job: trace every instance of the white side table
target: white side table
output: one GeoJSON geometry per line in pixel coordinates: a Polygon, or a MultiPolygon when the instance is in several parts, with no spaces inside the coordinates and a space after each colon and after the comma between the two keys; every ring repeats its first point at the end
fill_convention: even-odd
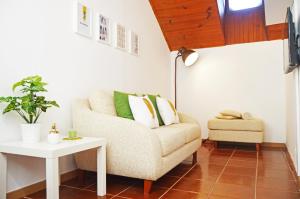
{"type": "Polygon", "coordinates": [[[0,199],[6,199],[7,181],[7,159],[6,154],[12,154],[44,158],[46,159],[46,184],[47,199],[59,199],[59,157],[72,154],[94,148],[98,148],[97,151],[97,195],[102,196],[106,195],[106,140],[102,138],[97,138],[85,137],[81,140],[69,141],[63,141],[60,143],[55,145],[51,145],[46,142],[42,142],[33,144],[26,144],[19,141],[12,142],[0,143],[0,199]]]}

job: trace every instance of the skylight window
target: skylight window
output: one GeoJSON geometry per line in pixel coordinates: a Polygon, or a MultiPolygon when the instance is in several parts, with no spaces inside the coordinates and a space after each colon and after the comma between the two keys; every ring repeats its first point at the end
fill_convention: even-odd
{"type": "Polygon", "coordinates": [[[251,8],[260,7],[258,6],[262,5],[262,0],[229,0],[229,6],[230,10],[237,11],[251,8]]]}

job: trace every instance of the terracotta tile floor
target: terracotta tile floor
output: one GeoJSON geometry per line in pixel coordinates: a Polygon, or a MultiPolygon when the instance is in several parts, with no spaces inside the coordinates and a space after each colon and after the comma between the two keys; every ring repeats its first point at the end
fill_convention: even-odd
{"type": "MultiPolygon", "coordinates": [[[[258,154],[253,147],[245,146],[229,146],[224,145],[217,149],[213,148],[212,144],[205,144],[199,149],[198,156],[198,164],[194,165],[187,161],[178,166],[154,183],[152,190],[149,198],[180,199],[209,199],[300,199],[300,194],[297,190],[296,179],[287,161],[286,152],[279,149],[263,149],[258,154]]],[[[86,199],[109,198],[121,199],[122,198],[143,198],[143,181],[124,177],[108,175],[107,182],[107,197],[96,197],[96,173],[88,173],[84,185],[76,179],[64,183],[60,188],[60,199],[86,199]]],[[[45,199],[45,190],[28,196],[27,199],[45,199]]]]}

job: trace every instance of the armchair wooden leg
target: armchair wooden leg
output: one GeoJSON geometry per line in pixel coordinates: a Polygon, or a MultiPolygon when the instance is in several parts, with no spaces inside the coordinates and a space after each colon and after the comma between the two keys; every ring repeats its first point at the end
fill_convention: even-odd
{"type": "Polygon", "coordinates": [[[148,180],[144,180],[144,195],[149,195],[149,193],[150,193],[153,182],[154,181],[148,180]]]}
{"type": "Polygon", "coordinates": [[[84,184],[85,183],[85,179],[86,171],[82,170],[79,170],[78,173],[78,181],[80,184],[84,184]]]}
{"type": "Polygon", "coordinates": [[[260,149],[260,144],[258,143],[256,143],[256,151],[258,151],[259,153],[260,149]]]}
{"type": "Polygon", "coordinates": [[[193,165],[197,163],[197,151],[193,153],[193,157],[192,164],[193,165]]]}

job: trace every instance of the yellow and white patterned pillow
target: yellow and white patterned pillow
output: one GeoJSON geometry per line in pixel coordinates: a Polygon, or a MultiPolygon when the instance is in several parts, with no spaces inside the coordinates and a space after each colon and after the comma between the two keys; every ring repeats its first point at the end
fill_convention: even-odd
{"type": "Polygon", "coordinates": [[[133,113],[134,120],[150,128],[155,128],[159,127],[159,124],[157,116],[153,105],[151,101],[148,97],[148,96],[141,97],[133,96],[130,95],[128,98],[129,100],[129,104],[131,109],[132,115],[133,113]]]}
{"type": "Polygon", "coordinates": [[[179,117],[174,105],[173,104],[171,101],[160,97],[156,97],[157,104],[159,111],[159,112],[165,125],[171,125],[169,124],[179,123],[179,117]]]}

